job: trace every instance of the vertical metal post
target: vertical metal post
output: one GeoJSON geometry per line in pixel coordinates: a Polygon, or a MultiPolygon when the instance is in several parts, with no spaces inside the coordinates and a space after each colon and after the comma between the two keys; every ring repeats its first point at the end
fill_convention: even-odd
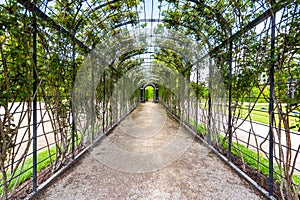
{"type": "Polygon", "coordinates": [[[269,75],[270,83],[270,87],[269,106],[269,115],[270,119],[269,130],[269,195],[272,196],[273,194],[273,187],[274,183],[273,174],[273,148],[274,148],[273,144],[274,140],[273,135],[273,131],[274,111],[274,89],[275,83],[274,79],[275,61],[274,62],[275,54],[275,39],[276,13],[274,13],[271,17],[271,50],[270,55],[271,63],[269,75]]]}
{"type": "Polygon", "coordinates": [[[154,102],[157,103],[158,103],[158,95],[159,95],[158,91],[158,87],[156,85],[155,87],[155,93],[153,94],[155,94],[154,98],[155,98],[154,102]]]}
{"type": "Polygon", "coordinates": [[[188,103],[187,107],[188,105],[187,118],[187,124],[190,125],[190,113],[191,115],[190,110],[190,105],[191,107],[190,98],[190,86],[191,88],[190,81],[190,73],[188,76],[188,86],[187,91],[188,89],[187,93],[188,91],[188,103]]]}
{"type": "Polygon", "coordinates": [[[147,100],[148,96],[145,94],[149,94],[147,93],[146,92],[146,87],[143,87],[142,90],[142,95],[143,93],[142,99],[142,103],[145,103],[147,100]]]}
{"type": "Polygon", "coordinates": [[[127,91],[128,87],[127,89],[128,85],[126,88],[126,83],[127,79],[126,81],[126,75],[123,80],[124,92],[125,96],[124,94],[125,109],[125,116],[128,112],[128,103],[129,99],[127,91]]]}
{"type": "Polygon", "coordinates": [[[118,122],[118,108],[119,110],[118,105],[118,87],[117,89],[118,85],[116,83],[115,85],[115,89],[116,93],[115,91],[116,95],[115,101],[116,101],[115,105],[116,113],[115,112],[116,118],[115,119],[116,121],[114,122],[118,122]]]}
{"type": "Polygon", "coordinates": [[[105,90],[106,86],[106,82],[105,73],[105,69],[103,72],[103,77],[104,81],[103,79],[104,84],[103,93],[103,100],[102,105],[103,109],[102,114],[102,132],[105,133],[105,108],[106,92],[106,88],[105,90]]]}
{"type": "Polygon", "coordinates": [[[91,140],[92,144],[94,140],[94,129],[95,113],[94,115],[95,111],[95,93],[94,95],[95,91],[95,85],[94,81],[95,79],[94,75],[95,71],[94,66],[94,55],[92,51],[91,53],[91,61],[92,59],[91,66],[92,73],[91,76],[92,87],[91,90],[91,136],[92,142],[91,140]]]}
{"type": "MultiPolygon", "coordinates": [[[[109,92],[110,100],[110,104],[109,102],[110,108],[110,127],[112,127],[113,123],[113,114],[112,105],[113,101],[112,96],[113,86],[112,82],[113,83],[112,81],[108,82],[110,83],[110,88],[109,86],[110,90],[109,92]]],[[[114,79],[113,78],[111,74],[110,80],[114,79]]]]}
{"type": "MultiPolygon", "coordinates": [[[[232,139],[232,112],[231,108],[232,100],[232,57],[233,41],[230,41],[229,48],[229,83],[228,90],[229,88],[228,97],[229,95],[228,100],[228,161],[231,162],[231,157],[232,139]]],[[[230,32],[230,38],[231,36],[231,30],[230,32]]]]}
{"type": "Polygon", "coordinates": [[[122,108],[123,110],[123,99],[124,93],[123,92],[124,88],[122,84],[122,79],[125,77],[122,77],[119,81],[120,90],[120,94],[119,98],[120,104],[119,102],[120,108],[119,119],[122,119],[123,112],[122,108]]]}
{"type": "Polygon", "coordinates": [[[76,70],[75,57],[75,43],[73,40],[72,45],[72,60],[73,64],[72,85],[72,91],[71,111],[72,120],[71,135],[71,141],[72,155],[72,159],[76,158],[75,157],[75,118],[74,103],[73,105],[75,98],[75,74],[76,70]]]}
{"type": "Polygon", "coordinates": [[[211,142],[211,125],[212,109],[212,100],[211,96],[212,88],[212,75],[213,77],[212,70],[212,65],[211,61],[212,62],[211,58],[209,58],[209,81],[208,85],[209,89],[208,96],[208,124],[207,141],[209,145],[211,142]]]}
{"type": "MultiPolygon", "coordinates": [[[[36,15],[35,11],[32,11],[32,16],[33,22],[32,20],[33,32],[33,48],[32,46],[33,53],[32,57],[33,67],[33,113],[33,134],[32,138],[33,146],[33,177],[32,182],[33,188],[33,192],[37,192],[37,92],[37,65],[37,26],[36,15]]],[[[35,6],[35,1],[33,3],[35,6]]]]}
{"type": "Polygon", "coordinates": [[[120,104],[119,102],[120,107],[119,114],[119,119],[123,118],[122,117],[122,113],[123,101],[122,103],[123,99],[123,89],[124,89],[122,84],[122,80],[118,81],[120,82],[119,87],[120,85],[120,99],[119,97],[120,104]]]}
{"type": "Polygon", "coordinates": [[[146,101],[143,99],[145,99],[144,95],[145,91],[144,93],[144,87],[142,87],[144,86],[140,87],[140,102],[143,103],[146,101]]]}
{"type": "Polygon", "coordinates": [[[196,108],[195,113],[196,117],[194,118],[196,118],[195,121],[195,129],[197,130],[195,130],[198,135],[198,119],[199,115],[198,117],[199,113],[199,91],[198,87],[199,83],[199,65],[197,62],[196,77],[196,86],[197,84],[196,91],[196,97],[195,110],[196,108]]]}
{"type": "Polygon", "coordinates": [[[186,88],[185,81],[185,77],[181,77],[180,75],[179,79],[180,77],[180,84],[182,88],[181,89],[180,91],[179,89],[179,93],[181,101],[180,101],[181,103],[179,104],[180,106],[181,113],[180,118],[183,123],[185,123],[185,114],[186,114],[185,110],[186,112],[185,107],[185,94],[186,90],[185,86],[186,88]]]}
{"type": "Polygon", "coordinates": [[[181,75],[179,74],[177,74],[178,84],[177,89],[178,91],[177,92],[178,104],[179,108],[178,106],[178,111],[175,112],[178,112],[174,115],[177,116],[180,120],[180,122],[184,122],[182,121],[183,119],[183,113],[182,109],[183,107],[181,102],[182,102],[183,93],[181,93],[183,89],[182,90],[182,86],[181,75]]]}

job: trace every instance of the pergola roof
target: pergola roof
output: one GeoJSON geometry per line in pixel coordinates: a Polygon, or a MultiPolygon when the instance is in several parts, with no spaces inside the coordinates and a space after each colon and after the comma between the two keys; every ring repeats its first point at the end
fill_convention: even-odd
{"type": "MultiPolygon", "coordinates": [[[[217,51],[218,49],[226,47],[229,42],[243,33],[253,28],[258,24],[271,15],[276,9],[280,9],[284,4],[270,9],[270,4],[263,1],[252,2],[247,0],[244,4],[232,1],[199,1],[195,0],[185,1],[174,1],[170,0],[166,1],[150,0],[141,1],[133,0],[128,0],[96,1],[92,0],[70,1],[37,1],[35,4],[30,1],[22,0],[17,1],[29,10],[35,12],[39,18],[47,24],[45,25],[56,29],[67,37],[73,41],[87,52],[89,52],[108,38],[113,37],[121,32],[136,30],[135,33],[146,34],[146,37],[151,39],[145,43],[138,55],[149,54],[149,47],[152,51],[152,54],[158,51],[161,45],[154,43],[157,37],[164,41],[162,34],[167,33],[155,34],[155,29],[157,29],[159,24],[166,28],[179,31],[183,34],[188,34],[192,35],[191,40],[198,44],[202,45],[206,52],[206,56],[201,51],[202,58],[217,51]]],[[[139,67],[143,67],[150,66],[154,56],[150,56],[150,60],[146,63],[136,62],[139,67]]],[[[126,60],[137,55],[137,54],[127,55],[126,60]]],[[[191,63],[198,63],[194,59],[191,63]]],[[[201,55],[197,59],[201,60],[201,55]]],[[[184,53],[177,52],[179,55],[184,53]]]]}
{"type": "Polygon", "coordinates": [[[152,24],[162,23],[167,27],[180,27],[189,33],[193,33],[201,38],[205,38],[207,43],[210,43],[212,48],[217,46],[230,37],[230,33],[237,37],[242,32],[250,29],[268,17],[274,12],[282,8],[285,4],[278,5],[270,10],[270,4],[263,1],[247,1],[241,6],[239,2],[229,1],[199,1],[195,0],[185,1],[165,1],[151,0],[139,1],[133,0],[93,1],[89,0],[81,1],[38,1],[35,6],[31,1],[21,0],[17,1],[28,9],[36,12],[39,17],[53,27],[72,38],[77,43],[82,46],[86,46],[90,48],[96,44],[90,41],[92,36],[94,41],[99,41],[104,35],[109,34],[117,29],[127,29],[131,24],[133,29],[143,29],[143,23],[150,23],[150,26],[145,26],[154,29],[156,26],[152,24]],[[91,34],[83,34],[84,30],[91,34]],[[181,13],[177,16],[174,16],[176,12],[181,13]],[[190,18],[185,17],[190,15],[190,18]],[[248,16],[246,18],[241,16],[248,16]]]}

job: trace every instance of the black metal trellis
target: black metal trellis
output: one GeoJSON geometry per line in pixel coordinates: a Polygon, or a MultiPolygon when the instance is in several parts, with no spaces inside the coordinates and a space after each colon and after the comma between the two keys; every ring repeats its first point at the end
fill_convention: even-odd
{"type": "MultiPolygon", "coordinates": [[[[269,151],[267,152],[269,156],[269,166],[267,166],[269,170],[269,196],[274,195],[274,175],[277,176],[278,172],[274,171],[274,163],[273,158],[279,160],[274,153],[274,149],[279,143],[275,140],[276,135],[274,132],[274,122],[276,111],[274,108],[274,98],[273,94],[276,86],[275,68],[276,38],[276,27],[277,23],[275,17],[276,13],[291,3],[286,2],[269,8],[249,23],[232,34],[227,40],[221,41],[219,45],[206,54],[200,62],[209,55],[213,55],[217,52],[221,52],[225,47],[229,46],[229,50],[230,54],[229,61],[225,66],[229,66],[229,88],[231,88],[234,74],[232,64],[232,52],[233,44],[247,33],[258,25],[266,21],[270,18],[272,22],[271,29],[271,45],[269,55],[272,61],[269,71],[270,92],[269,99],[269,107],[268,111],[270,119],[269,128],[269,151]]],[[[38,77],[36,71],[38,66],[37,61],[37,36],[38,31],[36,21],[39,19],[46,22],[55,29],[61,33],[73,43],[72,56],[74,64],[74,75],[75,73],[75,65],[76,55],[75,44],[86,51],[90,51],[87,44],[85,44],[75,37],[75,33],[65,28],[47,15],[32,3],[29,1],[19,0],[17,1],[32,13],[32,23],[34,31],[32,37],[33,42],[32,45],[33,81],[33,108],[32,112],[33,120],[33,134],[32,138],[33,150],[32,157],[33,155],[33,177],[32,184],[34,193],[38,189],[37,179],[38,175],[37,170],[37,140],[42,137],[37,135],[38,124],[37,115],[39,110],[37,103],[37,89],[38,77]]],[[[233,136],[232,123],[234,115],[232,114],[231,89],[229,89],[228,125],[227,125],[229,138],[228,143],[228,159],[230,162],[236,148],[233,144],[235,139],[239,142],[245,142],[241,139],[233,136]]],[[[192,116],[191,104],[189,100],[188,105],[187,112],[182,108],[182,118],[187,117],[187,124],[191,123],[195,118],[195,127],[198,132],[198,111],[199,103],[197,100],[194,107],[196,117],[192,116]]],[[[124,96],[129,94],[122,93],[122,95],[116,97],[116,102],[120,101],[120,110],[116,110],[116,116],[115,123],[127,113],[127,105],[125,101],[124,96]]],[[[112,113],[102,110],[102,131],[104,132],[113,125],[112,113]],[[107,124],[106,118],[110,119],[107,124]]],[[[212,126],[211,107],[213,103],[209,93],[208,100],[207,140],[209,145],[211,141],[211,130],[212,126]]],[[[72,160],[76,157],[76,141],[75,134],[76,130],[74,116],[71,112],[72,116],[71,144],[72,160]]],[[[160,19],[153,19],[153,16],[148,20],[145,15],[145,19],[138,19],[138,23],[150,22],[153,29],[153,23],[160,22],[176,23],[176,21],[160,19]]],[[[129,19],[116,24],[108,31],[102,31],[106,34],[115,29],[124,27],[137,21],[129,19]]],[[[87,16],[94,11],[100,9],[105,6],[119,1],[115,0],[95,7],[94,10],[90,4],[89,7],[91,10],[87,16]]],[[[104,100],[109,98],[109,91],[106,91],[106,85],[104,88],[104,100]]],[[[258,147],[252,144],[248,145],[250,141],[247,141],[247,146],[254,148],[259,152],[262,152],[258,147]]],[[[255,132],[248,133],[248,140],[253,136],[258,137],[255,132]]],[[[196,83],[199,84],[199,80],[198,62],[197,65],[197,78],[196,83]]],[[[283,148],[290,148],[295,153],[297,150],[287,146],[283,148]]],[[[104,76],[104,85],[109,83],[104,76]]],[[[92,137],[94,137],[94,127],[92,127],[92,137]]],[[[105,100],[102,103],[102,107],[105,108],[105,100]]],[[[75,82],[75,74],[72,81],[75,82]]],[[[143,95],[141,92],[141,102],[143,95]]],[[[255,121],[250,123],[257,124],[255,121]]],[[[92,84],[94,82],[92,76],[92,84]]],[[[198,97],[198,89],[196,93],[198,97]]],[[[92,102],[92,110],[94,106],[92,102]]],[[[94,121],[94,116],[91,120],[94,121]]],[[[155,92],[161,92],[155,90],[155,92]]],[[[297,133],[292,134],[297,135],[297,133]]]]}
{"type": "Polygon", "coordinates": [[[36,192],[37,190],[37,87],[38,82],[37,77],[37,71],[36,73],[37,67],[37,30],[36,13],[34,12],[32,12],[33,20],[32,22],[33,26],[33,53],[32,57],[33,65],[33,111],[33,134],[32,138],[33,148],[33,178],[32,182],[33,186],[33,191],[36,192]]]}
{"type": "Polygon", "coordinates": [[[46,21],[48,23],[52,25],[55,29],[64,34],[68,37],[69,37],[78,45],[84,49],[88,52],[92,51],[84,44],[80,41],[72,34],[64,28],[56,23],[55,21],[48,16],[38,8],[32,3],[30,1],[26,0],[18,0],[18,2],[24,6],[24,7],[30,11],[34,12],[38,16],[42,19],[46,21]]]}
{"type": "Polygon", "coordinates": [[[273,145],[274,141],[273,130],[274,114],[274,88],[275,82],[274,77],[275,63],[274,59],[275,49],[275,38],[276,18],[276,12],[274,12],[271,17],[271,50],[270,54],[271,64],[269,72],[270,86],[270,92],[269,113],[270,119],[269,124],[270,128],[269,133],[269,196],[273,195],[273,189],[274,181],[273,174],[274,170],[273,157],[274,146],[273,145]]]}
{"type": "Polygon", "coordinates": [[[209,90],[208,95],[208,123],[207,140],[208,144],[211,144],[211,133],[212,129],[211,129],[212,113],[212,99],[211,95],[212,89],[212,79],[211,81],[212,73],[212,61],[210,57],[209,60],[209,78],[210,76],[208,86],[209,90]]]}
{"type": "MultiPolygon", "coordinates": [[[[72,116],[71,129],[72,138],[71,142],[72,154],[72,158],[74,161],[75,155],[75,128],[76,130],[75,123],[75,114],[76,113],[72,112],[72,116]]],[[[72,86],[72,94],[76,93],[75,92],[75,79],[76,81],[75,71],[76,63],[75,65],[76,54],[75,47],[75,43],[73,40],[72,45],[72,57],[73,69],[72,86]]],[[[74,95],[72,95],[72,102],[74,102],[74,95]]],[[[73,106],[71,103],[71,107],[73,106]]]]}
{"type": "Polygon", "coordinates": [[[229,44],[229,76],[228,100],[228,158],[229,162],[231,162],[231,158],[232,142],[232,60],[233,42],[232,40],[229,44]]]}

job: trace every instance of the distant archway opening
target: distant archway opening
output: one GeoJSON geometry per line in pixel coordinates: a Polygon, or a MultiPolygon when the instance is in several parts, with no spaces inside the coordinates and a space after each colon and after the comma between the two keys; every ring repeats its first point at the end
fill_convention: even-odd
{"type": "Polygon", "coordinates": [[[150,102],[158,103],[158,87],[154,84],[147,84],[142,86],[141,85],[140,92],[140,101],[141,103],[150,102]]]}

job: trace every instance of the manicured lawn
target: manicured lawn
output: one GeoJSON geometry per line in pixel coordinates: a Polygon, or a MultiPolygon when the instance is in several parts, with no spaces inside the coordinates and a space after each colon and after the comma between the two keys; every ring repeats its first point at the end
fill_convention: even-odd
{"type": "MultiPolygon", "coordinates": [[[[17,185],[19,185],[32,177],[33,173],[32,167],[33,159],[31,155],[30,157],[25,160],[23,168],[22,169],[20,165],[16,171],[14,178],[11,181],[8,187],[9,191],[10,190],[14,187],[15,183],[17,185]],[[18,179],[18,175],[20,174],[20,176],[18,179]],[[17,180],[17,184],[16,182],[17,180]]],[[[50,154],[48,150],[45,150],[37,154],[37,170],[38,172],[47,167],[50,165],[51,161],[55,160],[56,155],[56,151],[55,146],[54,146],[50,148],[50,154]]],[[[1,186],[0,189],[0,194],[2,194],[3,186],[1,186]]],[[[8,179],[10,177],[10,173],[8,171],[7,175],[8,179]]],[[[3,184],[3,180],[2,179],[0,183],[1,185],[3,184]]],[[[2,173],[0,176],[1,180],[2,178],[2,173]]]]}
{"type": "MultiPolygon", "coordinates": [[[[242,158],[244,162],[252,168],[260,172],[266,176],[267,178],[269,175],[269,161],[263,154],[259,154],[243,145],[239,144],[235,142],[232,142],[232,151],[231,149],[232,154],[239,158],[242,158]]],[[[277,183],[280,183],[280,180],[278,174],[280,174],[280,170],[278,166],[274,164],[274,170],[275,170],[274,174],[274,178],[277,183]]],[[[198,126],[198,131],[205,136],[207,131],[205,127],[200,124],[198,126]]],[[[297,174],[292,176],[294,184],[300,184],[300,178],[297,174]]],[[[228,149],[228,140],[224,142],[223,148],[228,149]]],[[[219,139],[220,144],[222,144],[222,142],[224,138],[225,137],[221,135],[220,134],[219,139]]]]}
{"type": "MultiPolygon", "coordinates": [[[[33,170],[32,168],[33,164],[33,160],[32,156],[29,156],[25,161],[23,167],[19,166],[15,174],[8,187],[9,191],[13,189],[13,188],[16,183],[16,186],[21,184],[32,177],[33,175],[33,170]],[[20,176],[19,178],[17,177],[20,176]]],[[[49,149],[43,150],[37,153],[37,171],[40,172],[41,170],[46,168],[50,166],[50,164],[54,162],[56,158],[56,146],[53,146],[49,149]]],[[[81,134],[77,134],[76,136],[75,134],[75,145],[78,145],[81,141],[81,134]]],[[[3,185],[2,174],[0,174],[0,175],[0,195],[2,194],[3,188],[2,183],[3,185]]],[[[8,170],[7,175],[8,179],[10,177],[10,173],[8,170]]],[[[71,150],[71,145],[69,145],[68,149],[71,150]]]]}
{"type": "MultiPolygon", "coordinates": [[[[260,122],[260,123],[269,124],[269,120],[268,105],[267,103],[256,103],[256,104],[253,110],[251,111],[250,116],[247,117],[248,111],[248,105],[244,105],[240,106],[240,113],[239,117],[242,118],[248,117],[247,118],[249,121],[251,117],[252,122],[253,121],[260,122]]],[[[291,128],[291,130],[298,131],[298,128],[294,126],[298,123],[299,123],[300,117],[300,109],[295,109],[289,116],[289,125],[291,128]]],[[[198,105],[200,106],[199,107],[203,109],[207,109],[207,104],[202,103],[198,105]]],[[[277,125],[278,123],[278,110],[275,110],[275,119],[277,125]]],[[[236,112],[235,115],[238,116],[238,112],[236,112]]],[[[225,110],[226,113],[229,111],[225,110]]]]}
{"type": "MultiPolygon", "coordinates": [[[[268,106],[267,104],[263,104],[257,103],[254,108],[251,112],[250,115],[252,120],[255,121],[262,123],[269,124],[269,119],[268,106]]],[[[291,128],[291,129],[296,131],[299,129],[296,127],[294,127],[299,119],[300,115],[300,111],[298,110],[294,110],[289,116],[289,126],[294,128],[291,128]]],[[[248,112],[248,107],[247,105],[243,105],[242,107],[241,105],[241,118],[245,118],[247,116],[248,112]]],[[[275,110],[275,119],[277,125],[279,120],[278,117],[278,110],[275,110]]],[[[249,116],[248,119],[250,119],[249,116]]]]}
{"type": "MultiPolygon", "coordinates": [[[[232,141],[232,154],[239,158],[243,157],[242,158],[246,164],[250,166],[254,169],[260,172],[266,176],[267,178],[269,175],[269,160],[262,154],[256,154],[258,153],[248,148],[245,146],[232,141]]],[[[278,166],[274,164],[274,170],[275,170],[274,174],[274,178],[275,182],[280,183],[280,180],[278,174],[280,174],[280,170],[278,166]]],[[[300,177],[296,175],[292,176],[294,184],[298,185],[300,182],[300,177]]],[[[223,146],[226,149],[228,149],[228,145],[227,141],[226,141],[223,146]]],[[[220,135],[220,143],[221,143],[224,137],[220,135]]]]}

